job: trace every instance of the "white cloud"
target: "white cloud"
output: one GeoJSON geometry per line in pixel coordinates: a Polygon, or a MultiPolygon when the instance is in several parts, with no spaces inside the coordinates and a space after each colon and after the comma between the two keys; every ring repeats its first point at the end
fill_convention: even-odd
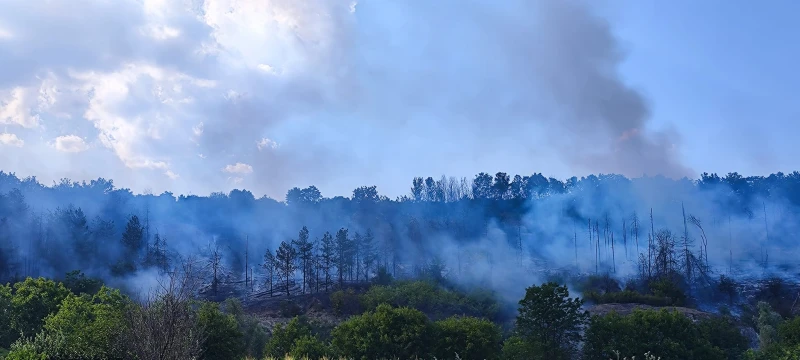
{"type": "Polygon", "coordinates": [[[198,125],[193,126],[192,131],[193,129],[193,134],[196,136],[200,136],[203,134],[204,128],[204,123],[200,122],[202,123],[196,124],[198,125]]]}
{"type": "Polygon", "coordinates": [[[262,138],[261,140],[257,142],[257,147],[260,151],[261,150],[265,148],[270,148],[274,149],[278,147],[279,145],[278,143],[270,139],[266,138],[262,138]]]}
{"type": "Polygon", "coordinates": [[[172,171],[170,170],[168,170],[163,173],[168,177],[173,180],[178,179],[180,176],[172,171]]]}
{"type": "Polygon", "coordinates": [[[64,135],[56,138],[52,145],[56,150],[63,152],[76,153],[86,151],[89,147],[84,140],[84,139],[75,135],[64,135]]]}
{"type": "Polygon", "coordinates": [[[165,40],[177,37],[181,35],[181,30],[169,26],[161,25],[152,25],[147,27],[144,31],[147,35],[157,40],[165,40]]]}
{"type": "Polygon", "coordinates": [[[242,183],[244,179],[240,177],[229,177],[228,179],[231,183],[235,185],[238,184],[242,183]]]}
{"type": "Polygon", "coordinates": [[[38,100],[33,94],[31,90],[20,87],[15,87],[3,97],[0,97],[0,124],[7,124],[18,125],[27,128],[34,128],[39,126],[39,115],[32,112],[34,105],[38,100]]]}
{"type": "Polygon", "coordinates": [[[235,163],[237,164],[229,165],[226,166],[221,170],[228,173],[243,174],[248,174],[253,172],[253,170],[252,166],[247,164],[241,163],[235,163]]]}
{"type": "Polygon", "coordinates": [[[17,147],[23,147],[25,142],[14,134],[8,133],[0,133],[0,145],[3,145],[17,147]]]}

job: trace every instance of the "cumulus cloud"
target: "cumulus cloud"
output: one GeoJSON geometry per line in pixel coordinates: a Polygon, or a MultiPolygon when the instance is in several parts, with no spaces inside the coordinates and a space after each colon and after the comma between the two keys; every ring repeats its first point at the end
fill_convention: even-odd
{"type": "Polygon", "coordinates": [[[278,147],[278,143],[270,139],[266,138],[263,138],[257,142],[257,148],[260,150],[267,148],[269,148],[274,149],[278,147]]]}
{"type": "Polygon", "coordinates": [[[23,147],[25,142],[16,135],[11,133],[0,133],[0,145],[10,146],[17,147],[23,147]]]}
{"type": "MultiPolygon", "coordinates": [[[[616,69],[624,58],[609,24],[582,2],[553,0],[488,2],[396,2],[337,0],[213,0],[169,1],[163,0],[77,1],[49,3],[9,0],[0,5],[2,32],[0,51],[0,124],[38,130],[47,139],[67,133],[100,145],[82,151],[111,153],[123,167],[142,175],[136,186],[180,192],[217,191],[235,181],[223,173],[252,174],[258,191],[279,198],[293,185],[315,184],[333,193],[346,193],[358,185],[375,184],[388,193],[405,192],[410,176],[443,172],[468,175],[487,170],[530,172],[529,165],[564,176],[580,171],[663,174],[680,177],[691,173],[676,157],[680,140],[676,134],[650,130],[648,102],[621,79],[616,69]],[[362,183],[352,183],[341,173],[358,173],[362,183]],[[193,174],[177,183],[178,173],[193,174]]],[[[127,187],[123,174],[109,174],[86,160],[87,173],[114,178],[127,187]]],[[[40,173],[42,180],[61,178],[60,174],[40,173]]]]}
{"type": "Polygon", "coordinates": [[[55,139],[52,145],[56,150],[63,152],[76,153],[86,151],[89,147],[84,140],[84,139],[75,135],[63,135],[65,136],[60,136],[55,139]]]}
{"type": "Polygon", "coordinates": [[[39,126],[39,115],[34,112],[35,96],[28,90],[21,87],[15,87],[6,93],[4,99],[0,95],[0,124],[18,125],[27,128],[33,128],[39,126]]]}
{"type": "Polygon", "coordinates": [[[227,173],[242,174],[248,174],[253,172],[253,167],[250,165],[242,163],[238,163],[226,166],[221,170],[227,173]]]}

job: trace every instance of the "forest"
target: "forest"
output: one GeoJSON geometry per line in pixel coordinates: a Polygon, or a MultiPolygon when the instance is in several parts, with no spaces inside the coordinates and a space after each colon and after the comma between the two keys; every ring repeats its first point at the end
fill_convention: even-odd
{"type": "MultiPolygon", "coordinates": [[[[31,326],[11,315],[13,332],[1,346],[53,358],[73,358],[47,352],[47,326],[70,301],[84,301],[82,312],[115,300],[119,330],[136,324],[178,297],[188,322],[182,330],[213,337],[207,325],[197,327],[204,315],[237,328],[237,344],[254,331],[267,332],[263,344],[287,335],[290,339],[270,356],[290,354],[296,340],[317,350],[294,354],[373,358],[392,355],[391,345],[353,341],[380,335],[358,333],[388,320],[416,323],[416,335],[394,334],[399,339],[430,339],[428,331],[472,331],[486,345],[421,343],[406,356],[448,358],[457,346],[459,358],[549,358],[606,358],[651,355],[669,359],[795,358],[797,278],[800,172],[755,176],[704,174],[697,180],[596,174],[562,181],[536,173],[530,176],[480,173],[473,178],[414,177],[408,194],[392,200],[380,194],[375,186],[357,187],[350,197],[324,197],[316,187],[291,188],[283,200],[255,196],[245,189],[205,196],[143,193],[138,195],[103,178],[79,183],[66,179],[46,187],[35,178],[0,172],[0,281],[10,284],[3,291],[9,304],[25,304],[30,293],[47,290],[53,301],[39,307],[31,326]],[[677,312],[635,309],[632,314],[597,316],[584,311],[589,305],[634,304],[697,310],[714,317],[693,322],[677,312]],[[255,309],[272,307],[290,322],[263,329],[244,319],[255,309]],[[634,335],[645,324],[658,324],[647,336],[673,336],[683,351],[642,339],[629,343],[614,333],[634,335]],[[313,305],[330,310],[339,320],[320,333],[304,318],[313,305]],[[531,324],[541,324],[542,318],[571,323],[558,338],[539,337],[531,324]],[[736,339],[726,345],[714,333],[736,339]],[[542,310],[540,302],[564,305],[542,310]]],[[[211,357],[198,336],[195,358],[263,357],[265,350],[242,345],[234,357],[211,357]]],[[[87,358],[116,358],[122,350],[109,348],[87,358]]],[[[433,335],[438,341],[461,336],[433,335]]],[[[25,306],[10,306],[7,315],[25,306]]],[[[139,354],[136,359],[160,358],[139,354]]]]}
{"type": "Polygon", "coordinates": [[[517,299],[522,290],[504,282],[505,278],[521,276],[534,281],[551,272],[610,273],[619,278],[680,268],[689,278],[713,273],[741,277],[757,277],[777,273],[791,274],[798,252],[793,239],[799,234],[800,173],[755,176],[703,174],[697,181],[649,177],[630,179],[616,175],[598,175],[562,181],[539,174],[520,176],[478,174],[474,179],[414,177],[408,195],[392,200],[380,195],[374,185],[355,188],[351,197],[325,198],[315,186],[290,189],[281,201],[239,190],[207,196],[162,194],[134,194],[104,178],[80,183],[66,179],[47,187],[35,180],[0,172],[0,279],[6,281],[15,277],[58,276],[76,269],[119,285],[139,275],[139,284],[180,260],[192,257],[204,260],[214,281],[245,281],[259,287],[289,273],[290,282],[325,283],[362,280],[382,265],[397,277],[410,276],[433,264],[464,284],[481,283],[517,299]],[[300,268],[292,260],[289,267],[269,259],[286,256],[303,258],[300,268]]]}

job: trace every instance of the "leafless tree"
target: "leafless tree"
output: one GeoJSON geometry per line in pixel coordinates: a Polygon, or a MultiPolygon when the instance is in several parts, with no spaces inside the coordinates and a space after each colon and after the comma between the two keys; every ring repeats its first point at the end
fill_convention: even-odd
{"type": "Polygon", "coordinates": [[[127,357],[145,360],[197,359],[202,355],[202,344],[205,338],[204,331],[198,322],[191,305],[194,298],[194,291],[202,280],[196,271],[197,265],[191,258],[183,263],[180,268],[167,273],[167,278],[159,281],[158,285],[141,305],[132,304],[126,313],[127,330],[122,336],[123,344],[127,357]]]}

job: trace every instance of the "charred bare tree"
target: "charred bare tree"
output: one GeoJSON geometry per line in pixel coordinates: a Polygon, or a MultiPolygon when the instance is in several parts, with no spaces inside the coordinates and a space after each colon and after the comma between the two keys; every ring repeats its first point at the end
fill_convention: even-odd
{"type": "Polygon", "coordinates": [[[700,231],[701,244],[700,251],[700,258],[703,262],[703,266],[707,268],[709,266],[708,257],[708,248],[707,250],[708,243],[708,239],[705,232],[701,222],[698,218],[693,215],[689,215],[689,221],[697,227],[700,231]]]}
{"type": "Polygon", "coordinates": [[[276,259],[271,250],[267,249],[265,253],[262,268],[264,270],[265,282],[268,286],[269,296],[273,297],[274,281],[276,274],[276,259]]]}
{"type": "Polygon", "coordinates": [[[616,272],[615,257],[614,237],[614,234],[612,231],[610,239],[611,243],[612,259],[613,272],[616,272]]]}
{"type": "Polygon", "coordinates": [[[639,247],[639,220],[638,215],[635,211],[632,216],[631,223],[631,229],[632,235],[634,238],[635,243],[636,247],[637,257],[640,252],[639,247]]]}
{"type": "Polygon", "coordinates": [[[691,256],[689,248],[689,243],[690,243],[687,223],[687,219],[683,202],[682,204],[682,213],[684,229],[683,241],[684,251],[684,261],[685,275],[687,280],[691,283],[693,279],[692,274],[693,265],[691,260],[691,256]]]}
{"type": "Polygon", "coordinates": [[[676,241],[670,230],[661,230],[656,234],[655,243],[655,268],[656,276],[660,278],[673,274],[678,264],[677,260],[675,258],[675,251],[676,241]]]}
{"type": "Polygon", "coordinates": [[[599,225],[599,221],[595,221],[595,229],[596,239],[595,243],[596,253],[596,273],[600,272],[599,271],[600,255],[600,247],[599,228],[598,230],[599,225]]]}
{"type": "Polygon", "coordinates": [[[624,249],[625,259],[628,260],[628,256],[627,241],[627,235],[626,222],[624,218],[622,220],[622,229],[623,243],[624,249]]]}
{"type": "Polygon", "coordinates": [[[178,269],[168,273],[166,280],[160,280],[157,287],[140,306],[133,305],[129,307],[125,317],[128,326],[126,332],[122,334],[120,346],[124,348],[127,357],[146,360],[198,359],[202,354],[202,345],[205,339],[204,330],[199,324],[196,314],[191,305],[194,298],[194,291],[200,283],[200,277],[194,272],[192,260],[188,260],[178,269]]]}
{"type": "Polygon", "coordinates": [[[218,246],[215,241],[215,244],[209,246],[209,257],[206,262],[208,267],[211,271],[212,275],[212,282],[211,286],[214,297],[217,295],[219,283],[219,276],[222,271],[222,254],[218,246]]]}
{"type": "Polygon", "coordinates": [[[652,270],[653,268],[652,263],[653,257],[652,250],[654,246],[655,237],[654,224],[653,214],[653,210],[651,207],[650,212],[651,231],[648,237],[648,263],[649,277],[653,278],[652,277],[652,270]]]}

